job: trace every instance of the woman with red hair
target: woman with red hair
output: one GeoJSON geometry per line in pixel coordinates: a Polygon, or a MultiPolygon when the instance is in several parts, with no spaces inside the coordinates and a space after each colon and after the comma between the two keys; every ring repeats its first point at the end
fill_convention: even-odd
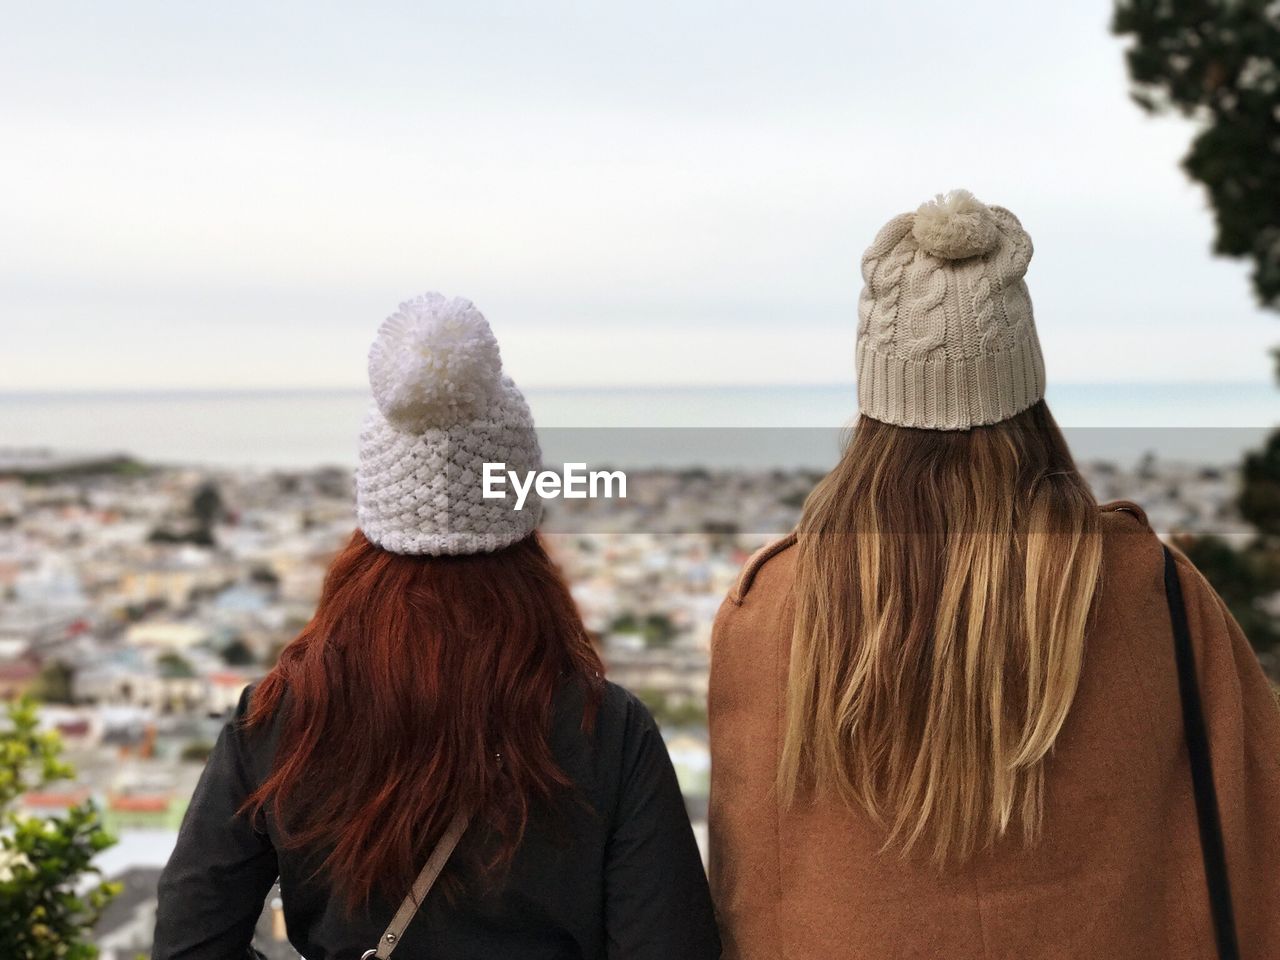
{"type": "Polygon", "coordinates": [[[383,324],[368,363],[376,402],[362,432],[357,487],[359,529],[330,567],[316,614],[261,683],[244,694],[235,718],[225,729],[193,796],[174,853],[161,879],[153,960],[218,960],[250,956],[253,931],[269,888],[279,878],[290,941],[307,958],[471,958],[715,958],[721,953],[704,873],[672,766],[652,717],[633,696],[608,682],[563,580],[536,533],[540,505],[482,495],[483,463],[536,470],[540,455],[527,404],[502,367],[489,324],[469,302],[432,294],[407,303],[383,324]]]}

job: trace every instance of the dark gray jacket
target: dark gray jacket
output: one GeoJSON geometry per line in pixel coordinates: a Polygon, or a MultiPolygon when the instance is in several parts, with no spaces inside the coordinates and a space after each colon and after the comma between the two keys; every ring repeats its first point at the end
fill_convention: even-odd
{"type": "MultiPolygon", "coordinates": [[[[617,685],[607,684],[593,734],[581,732],[582,692],[567,687],[558,695],[551,738],[554,755],[587,803],[567,802],[554,827],[547,816],[536,813],[505,881],[494,891],[468,894],[449,906],[438,892],[429,896],[395,952],[396,960],[457,960],[487,958],[525,960],[711,960],[721,953],[705,877],[671,762],[651,715],[637,699],[617,685]]],[[[239,725],[252,691],[243,696],[235,717],[223,730],[186,813],[175,850],[161,878],[153,960],[243,960],[266,895],[279,876],[290,941],[307,960],[356,960],[376,942],[398,904],[375,901],[365,914],[349,919],[324,879],[310,879],[316,858],[280,848],[269,817],[260,831],[234,812],[270,770],[273,738],[246,733],[239,725]]],[[[476,823],[464,838],[462,850],[483,827],[476,823]]]]}

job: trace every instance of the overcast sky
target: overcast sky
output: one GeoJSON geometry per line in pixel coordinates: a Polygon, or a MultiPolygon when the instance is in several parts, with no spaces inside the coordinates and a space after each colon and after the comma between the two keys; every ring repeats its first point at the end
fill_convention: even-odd
{"type": "Polygon", "coordinates": [[[1109,2],[712,3],[687,0],[605,5],[585,3],[48,3],[6,3],[0,43],[0,389],[361,386],[367,346],[380,320],[405,298],[430,289],[474,299],[497,331],[509,370],[523,385],[831,382],[851,379],[859,257],[881,223],[938,191],[961,185],[1018,213],[1037,245],[1029,277],[1050,377],[1061,381],[1266,380],[1280,324],[1254,307],[1242,265],[1209,257],[1213,226],[1202,195],[1176,167],[1194,129],[1178,118],[1148,119],[1128,100],[1121,44],[1108,33],[1109,2]]]}

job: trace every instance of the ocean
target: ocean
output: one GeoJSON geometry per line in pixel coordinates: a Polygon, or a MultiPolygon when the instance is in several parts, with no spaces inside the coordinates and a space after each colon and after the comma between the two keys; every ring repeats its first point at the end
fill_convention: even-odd
{"type": "MultiPolygon", "coordinates": [[[[0,448],[47,448],[60,453],[125,453],[149,462],[251,468],[300,468],[353,465],[359,426],[370,399],[362,390],[0,394],[0,448]]],[[[852,383],[809,386],[570,388],[526,390],[550,465],[563,458],[630,466],[827,466],[835,459],[841,428],[852,420],[857,406],[852,383]]],[[[1162,459],[1221,464],[1235,461],[1280,422],[1280,391],[1271,383],[1070,383],[1050,386],[1047,399],[1080,459],[1133,460],[1149,453],[1162,459]]]]}

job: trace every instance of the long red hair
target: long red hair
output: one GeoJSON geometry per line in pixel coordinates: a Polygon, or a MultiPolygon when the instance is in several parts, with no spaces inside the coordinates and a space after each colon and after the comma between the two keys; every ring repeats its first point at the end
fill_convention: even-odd
{"type": "Polygon", "coordinates": [[[548,742],[553,698],[560,685],[577,682],[587,691],[584,724],[590,725],[601,694],[603,668],[558,569],[536,534],[494,553],[447,557],[403,556],[381,550],[357,531],[329,568],[316,613],[255,691],[245,725],[252,729],[277,720],[279,733],[272,773],[246,801],[243,812],[255,816],[269,810],[288,848],[327,852],[318,868],[352,910],[377,891],[396,901],[408,891],[428,853],[460,807],[489,838],[479,870],[494,876],[512,861],[534,807],[569,791],[572,785],[555,760],[548,742]]]}

